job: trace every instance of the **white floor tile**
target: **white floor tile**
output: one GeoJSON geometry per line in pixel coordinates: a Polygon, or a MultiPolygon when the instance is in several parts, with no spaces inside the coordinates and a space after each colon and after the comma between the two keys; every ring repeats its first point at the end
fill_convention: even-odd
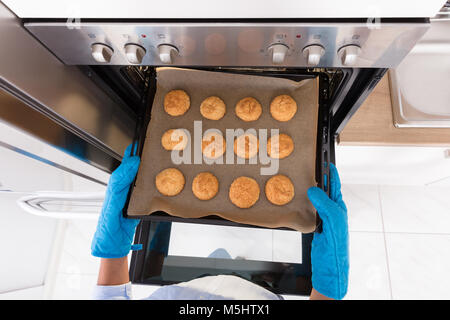
{"type": "Polygon", "coordinates": [[[427,184],[428,186],[439,187],[449,188],[450,186],[450,176],[447,176],[447,177],[436,180],[437,181],[430,182],[427,184]]]}
{"type": "Polygon", "coordinates": [[[96,225],[96,221],[76,220],[72,220],[68,222],[64,239],[64,244],[59,264],[58,273],[73,273],[75,272],[83,274],[91,274],[95,275],[98,273],[100,260],[101,259],[91,256],[91,242],[95,231],[96,225]]]}
{"type": "Polygon", "coordinates": [[[0,300],[42,300],[44,295],[44,287],[43,285],[41,286],[33,287],[24,289],[16,290],[4,293],[0,293],[0,300]]]}
{"type": "Polygon", "coordinates": [[[65,273],[58,273],[56,276],[56,280],[52,296],[52,300],[88,300],[92,299],[92,294],[95,286],[97,282],[97,275],[91,275],[81,274],[75,271],[69,274],[65,273]]]}
{"type": "Polygon", "coordinates": [[[203,257],[207,257],[217,249],[222,248],[226,250],[232,259],[244,259],[253,260],[272,261],[272,230],[265,229],[207,225],[180,223],[172,223],[171,235],[169,249],[169,254],[173,255],[203,257]]]}
{"type": "MultiPolygon", "coordinates": [[[[427,192],[427,195],[433,199],[434,199],[447,209],[450,215],[450,187],[440,187],[430,186],[425,188],[427,192]]],[[[450,234],[450,229],[449,232],[450,234]]]]}
{"type": "Polygon", "coordinates": [[[450,299],[450,278],[449,274],[450,266],[450,235],[397,234],[386,234],[387,249],[393,296],[394,299],[450,299]]]}
{"type": "MultiPolygon", "coordinates": [[[[43,284],[46,275],[56,228],[56,221],[53,219],[30,214],[21,209],[16,203],[17,199],[25,195],[12,192],[0,192],[0,239],[1,247],[0,270],[0,292],[8,292],[19,289],[39,286],[43,284]]],[[[0,174],[3,169],[0,163],[0,174]]]]}
{"type": "Polygon", "coordinates": [[[370,231],[381,232],[383,231],[381,215],[379,195],[378,190],[378,186],[374,185],[355,185],[347,184],[342,186],[343,199],[347,207],[348,212],[349,226],[349,231],[370,231]]]}
{"type": "Polygon", "coordinates": [[[70,220],[70,223],[75,229],[81,237],[82,237],[83,241],[91,242],[97,227],[97,221],[95,220],[73,219],[74,220],[70,220]]]}
{"type": "Polygon", "coordinates": [[[427,233],[446,233],[450,234],[450,188],[425,187],[415,186],[381,186],[380,191],[381,205],[385,232],[427,233]]]}
{"type": "Polygon", "coordinates": [[[350,261],[349,284],[348,292],[345,299],[390,299],[390,288],[384,240],[383,233],[350,232],[350,261]]]}

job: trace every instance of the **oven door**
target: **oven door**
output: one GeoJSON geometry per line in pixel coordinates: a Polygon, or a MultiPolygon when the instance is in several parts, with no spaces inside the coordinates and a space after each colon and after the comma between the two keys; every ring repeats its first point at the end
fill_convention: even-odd
{"type": "MultiPolygon", "coordinates": [[[[126,146],[132,141],[137,120],[136,110],[141,95],[139,79],[140,75],[135,73],[136,69],[130,71],[113,69],[101,71],[80,68],[76,66],[66,66],[33,37],[23,26],[22,21],[0,3],[0,42],[5,50],[0,50],[0,90],[2,90],[2,105],[0,109],[0,120],[13,127],[18,128],[36,137],[50,145],[107,173],[112,172],[119,164],[126,146]],[[10,43],[10,48],[6,49],[10,43]]],[[[38,153],[35,158],[43,158],[51,163],[58,163],[59,159],[38,153]]],[[[10,149],[15,147],[5,136],[2,140],[10,149]]],[[[70,166],[69,170],[80,171],[76,167],[70,166]]],[[[23,152],[32,152],[18,148],[23,152]]]]}
{"type": "MultiPolygon", "coordinates": [[[[276,230],[240,224],[214,216],[195,219],[188,219],[171,216],[163,212],[155,212],[150,215],[142,217],[135,236],[135,243],[144,245],[142,250],[133,252],[130,267],[130,277],[133,283],[157,285],[167,285],[211,275],[227,274],[238,276],[253,282],[277,294],[309,295],[311,288],[311,274],[310,253],[312,234],[303,234],[283,228],[276,230]],[[291,239],[283,243],[289,254],[290,260],[277,256],[276,248],[280,249],[277,238],[291,239]],[[252,253],[246,261],[233,256],[230,251],[235,253],[241,250],[252,253]],[[206,248],[212,241],[218,250],[192,250],[191,247],[206,248]],[[272,239],[271,243],[263,245],[264,249],[252,247],[257,242],[265,243],[265,239],[272,239]],[[239,243],[239,250],[232,244],[235,239],[243,239],[239,243]],[[272,250],[272,258],[267,259],[267,253],[263,250],[272,250]],[[180,251],[180,244],[184,249],[180,251]],[[233,237],[229,238],[231,232],[233,237]]],[[[251,74],[300,80],[306,77],[319,77],[319,119],[317,135],[316,168],[316,179],[318,186],[328,192],[328,162],[336,163],[334,150],[335,138],[385,73],[387,69],[366,68],[315,70],[288,68],[273,70],[225,68],[201,68],[205,70],[251,74]]],[[[143,108],[134,142],[138,145],[137,154],[141,153],[150,116],[151,107],[143,108]]],[[[151,105],[156,84],[155,70],[149,67],[148,74],[150,86],[148,104],[151,105]]],[[[317,231],[321,232],[321,220],[317,219],[317,231]]]]}

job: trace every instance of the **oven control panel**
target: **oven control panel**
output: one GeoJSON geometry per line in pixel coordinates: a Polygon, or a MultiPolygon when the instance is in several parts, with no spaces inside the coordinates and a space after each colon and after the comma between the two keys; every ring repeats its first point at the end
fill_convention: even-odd
{"type": "Polygon", "coordinates": [[[122,65],[139,65],[214,66],[242,66],[265,67],[275,66],[298,67],[376,67],[391,68],[397,66],[430,26],[426,22],[392,23],[381,23],[377,27],[363,22],[347,23],[233,23],[229,22],[209,23],[179,23],[85,22],[81,21],[75,24],[60,22],[25,22],[25,27],[55,55],[67,65],[92,65],[99,64],[122,65]]]}

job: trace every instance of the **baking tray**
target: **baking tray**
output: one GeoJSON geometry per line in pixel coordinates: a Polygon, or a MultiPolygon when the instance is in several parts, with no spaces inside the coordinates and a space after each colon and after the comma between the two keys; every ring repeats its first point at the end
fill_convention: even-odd
{"type": "MultiPolygon", "coordinates": [[[[307,79],[319,78],[319,116],[317,128],[316,175],[317,184],[322,187],[325,187],[324,178],[326,179],[326,174],[327,168],[323,164],[327,162],[329,155],[327,151],[328,146],[323,143],[329,140],[326,134],[327,130],[326,126],[328,110],[326,104],[327,96],[326,94],[328,82],[327,76],[319,72],[310,72],[306,70],[291,70],[282,72],[267,70],[236,70],[208,69],[211,71],[216,71],[253,75],[282,78],[293,80],[297,81],[307,79]]],[[[130,218],[135,218],[147,220],[198,223],[216,224],[236,226],[259,227],[254,225],[247,225],[230,221],[214,215],[192,219],[173,216],[161,211],[154,212],[150,215],[136,216],[128,216],[127,212],[130,196],[134,188],[135,182],[130,189],[128,200],[124,211],[124,215],[130,218]]],[[[156,85],[156,73],[153,68],[149,73],[148,83],[149,89],[148,99],[147,103],[148,107],[142,110],[138,125],[134,142],[138,145],[137,154],[142,155],[143,146],[145,141],[145,137],[151,114],[156,85]]],[[[265,197],[262,185],[260,183],[261,191],[260,199],[265,197]]],[[[232,112],[234,106],[227,106],[227,112],[232,112]]],[[[317,224],[320,230],[320,220],[318,217],[317,224]]],[[[189,182],[187,182],[185,189],[190,187],[189,182]]],[[[279,229],[287,229],[282,227],[279,229]]]]}

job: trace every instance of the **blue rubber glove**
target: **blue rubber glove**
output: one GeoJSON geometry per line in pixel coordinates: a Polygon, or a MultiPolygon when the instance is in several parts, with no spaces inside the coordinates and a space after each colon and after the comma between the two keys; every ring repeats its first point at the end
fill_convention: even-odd
{"type": "Polygon", "coordinates": [[[330,163],[330,197],[321,189],[317,187],[312,187],[308,189],[308,196],[318,213],[323,222],[322,233],[315,233],[313,239],[311,253],[312,275],[312,284],[314,289],[325,296],[336,299],[342,299],[347,292],[348,284],[349,261],[348,238],[348,224],[347,209],[342,199],[340,179],[336,167],[330,163]]]}
{"type": "Polygon", "coordinates": [[[92,241],[91,248],[91,252],[93,256],[104,258],[120,258],[128,255],[130,250],[139,250],[143,245],[132,245],[133,240],[136,228],[140,221],[137,219],[128,219],[124,217],[122,213],[130,186],[137,173],[140,162],[139,156],[130,156],[131,152],[131,144],[126,150],[120,166],[111,175],[106,192],[102,210],[98,221],[97,228],[92,241]]]}

